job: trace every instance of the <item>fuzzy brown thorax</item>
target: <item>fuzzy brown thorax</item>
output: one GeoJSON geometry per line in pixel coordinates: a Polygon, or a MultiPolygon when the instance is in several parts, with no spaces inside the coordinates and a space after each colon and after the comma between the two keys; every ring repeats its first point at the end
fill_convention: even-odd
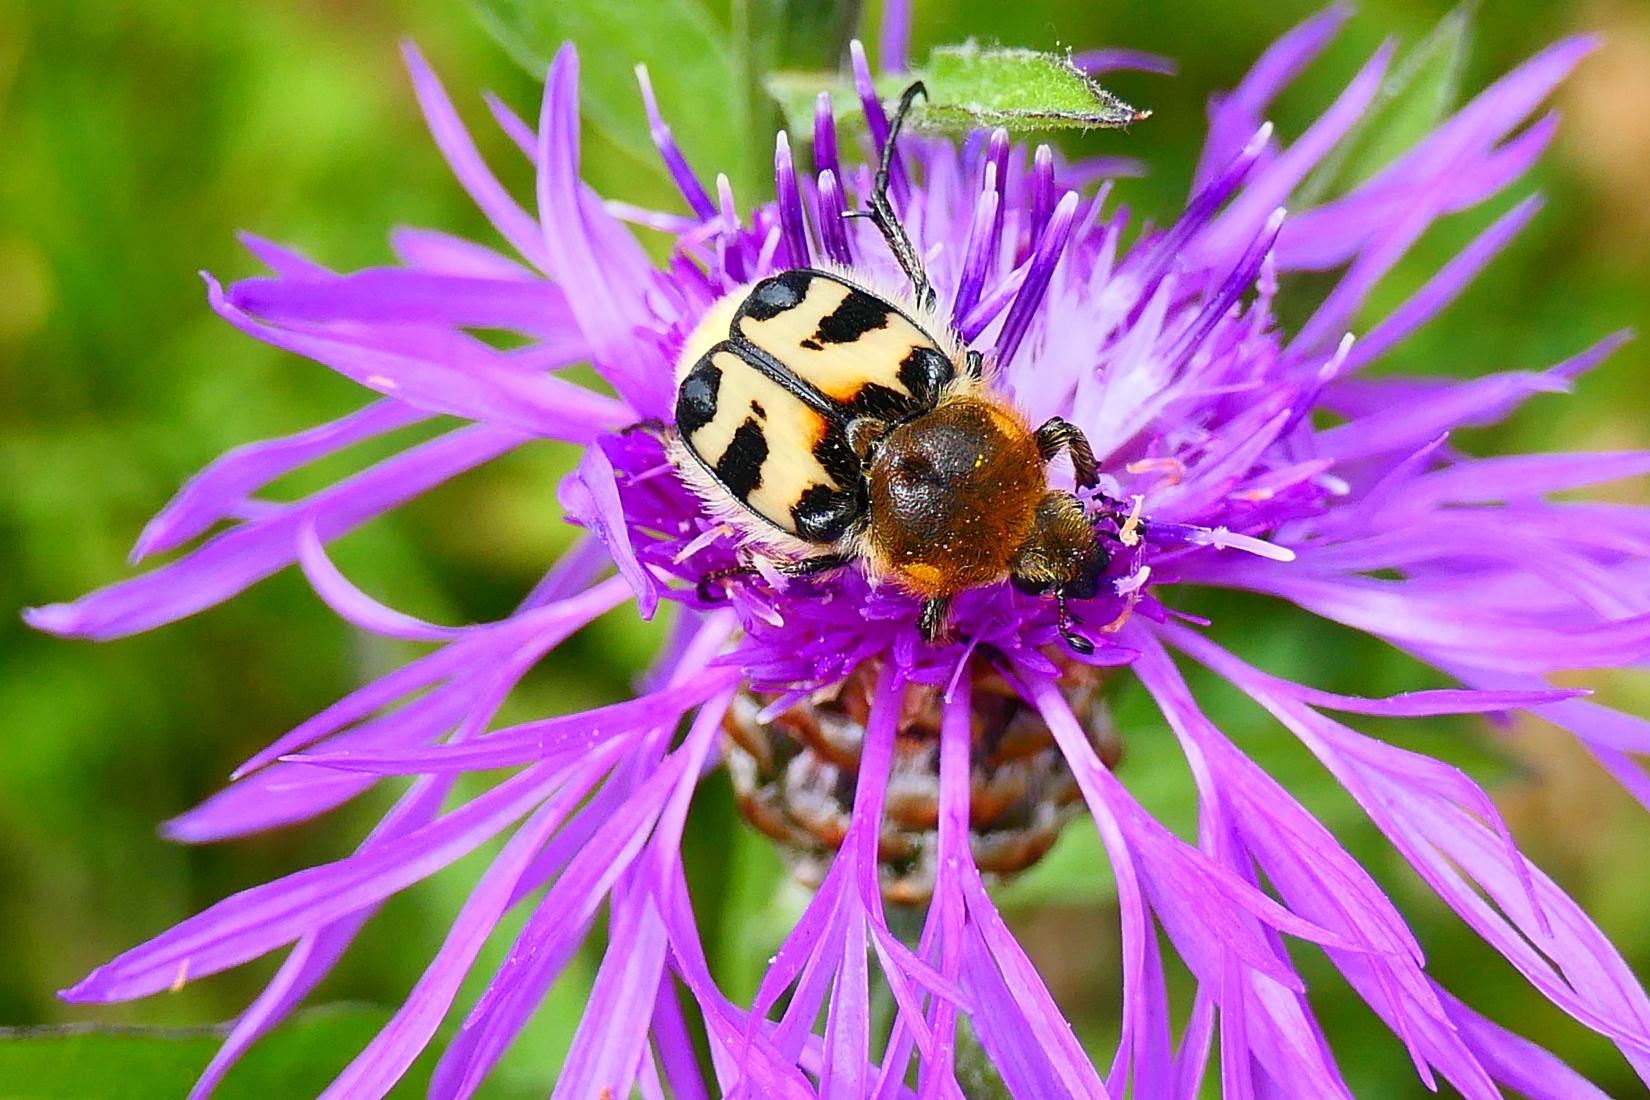
{"type": "Polygon", "coordinates": [[[891,430],[875,451],[868,470],[869,521],[866,538],[873,567],[909,591],[928,598],[941,598],[1002,579],[1032,530],[1046,486],[1044,465],[1033,434],[1019,414],[1005,403],[972,393],[950,397],[933,410],[891,430]]]}

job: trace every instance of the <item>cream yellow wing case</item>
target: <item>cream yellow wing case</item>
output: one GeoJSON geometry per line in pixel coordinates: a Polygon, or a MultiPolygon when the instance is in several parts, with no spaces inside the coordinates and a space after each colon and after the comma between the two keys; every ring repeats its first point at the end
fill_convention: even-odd
{"type": "Polygon", "coordinates": [[[733,317],[730,335],[768,358],[836,406],[844,419],[866,416],[892,421],[908,418],[936,405],[942,389],[956,377],[952,359],[927,332],[890,301],[828,272],[796,268],[756,283],[733,317]]]}
{"type": "Polygon", "coordinates": [[[847,447],[841,422],[810,403],[741,354],[738,346],[726,341],[707,352],[684,377],[677,398],[677,430],[688,451],[732,498],[773,527],[811,543],[828,544],[835,541],[858,514],[859,462],[847,447]]]}

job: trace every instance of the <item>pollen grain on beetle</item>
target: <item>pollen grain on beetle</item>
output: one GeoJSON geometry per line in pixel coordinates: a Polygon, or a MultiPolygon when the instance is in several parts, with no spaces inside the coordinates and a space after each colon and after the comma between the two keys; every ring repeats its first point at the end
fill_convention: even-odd
{"type": "MultiPolygon", "coordinates": [[[[219,793],[167,826],[179,840],[217,840],[316,817],[396,775],[419,777],[352,855],[231,897],[98,969],[65,994],[75,1002],[135,999],[294,946],[201,1078],[199,1097],[318,984],[386,898],[497,838],[504,839],[401,1011],[340,1073],[328,1097],[383,1096],[457,1007],[463,1022],[440,1055],[432,1095],[470,1096],[605,916],[605,953],[554,1095],[957,1095],[960,1020],[1012,1096],[1194,1095],[1219,1037],[1221,1080],[1231,1095],[1350,1095],[1295,961],[1317,948],[1406,1048],[1418,1076],[1471,1097],[1592,1095],[1553,1054],[1501,1028],[1438,984],[1396,904],[1321,822],[1206,711],[1190,684],[1217,677],[1247,696],[1320,762],[1437,896],[1560,1010],[1609,1039],[1650,1082],[1650,1001],[1616,949],[1559,886],[1528,864],[1483,789],[1456,768],[1358,731],[1359,720],[1532,710],[1567,730],[1642,799],[1647,726],[1552,684],[1556,671],[1627,666],[1650,657],[1645,508],[1553,502],[1548,495],[1650,470],[1642,453],[1477,457],[1442,442],[1452,428],[1489,422],[1587,372],[1621,342],[1613,336],[1553,367],[1459,380],[1365,372],[1446,306],[1537,212],[1533,196],[1514,205],[1393,311],[1366,321],[1368,294],[1430,224],[1516,187],[1553,133],[1534,113],[1592,43],[1564,40],[1488,86],[1413,146],[1346,192],[1314,203],[1295,196],[1372,108],[1393,55],[1382,46],[1293,142],[1265,120],[1272,100],[1348,18],[1335,6],[1287,34],[1212,108],[1188,203],[1163,227],[1135,227],[1108,178],[1119,167],[1018,144],[1003,130],[955,141],[905,132],[856,43],[851,61],[869,136],[858,151],[822,96],[810,157],[779,135],[773,202],[715,187],[680,152],[643,71],[643,105],[685,214],[602,202],[579,178],[578,53],[564,45],[549,70],[538,131],[494,105],[534,162],[537,208],[520,204],[479,157],[438,79],[410,46],[406,63],[437,145],[507,248],[424,229],[396,233],[397,266],[337,274],[281,245],[248,239],[269,274],[207,289],[211,308],[242,332],[335,369],[378,395],[341,420],[232,452],[195,477],[141,534],[138,557],[200,544],[136,578],[29,615],[40,629],[94,639],[134,634],[209,608],[293,563],[350,624],[434,648],[279,737],[219,793]],[[585,536],[504,619],[460,628],[425,622],[375,602],[333,565],[327,542],[537,438],[584,448],[557,501],[585,536]],[[1116,881],[1124,1021],[1117,1050],[1086,1050],[992,900],[992,886],[1034,865],[1066,827],[1096,828],[1116,881]],[[775,842],[812,894],[749,999],[727,995],[697,928],[680,841],[699,780],[718,761],[729,768],[743,818],[775,842]],[[1452,686],[1382,698],[1342,696],[1262,670],[1246,623],[1184,611],[1190,588],[1259,593],[1290,609],[1268,628],[1316,617],[1373,637],[1432,667],[1452,686]],[[586,713],[497,725],[498,710],[521,678],[594,619],[625,605],[674,625],[636,697],[586,713]],[[1158,823],[1133,792],[1109,696],[1125,687],[1153,701],[1200,811],[1191,840],[1158,823]],[[426,421],[440,431],[310,496],[270,506],[252,494],[317,459],[426,421]],[[520,928],[479,998],[457,1003],[484,943],[513,909],[520,928]],[[1302,323],[1284,326],[1274,306],[1305,273],[1339,273],[1302,323]],[[1185,962],[1196,997],[1171,1006],[1162,945],[1185,962]],[[669,261],[656,265],[621,218],[669,235],[669,261]],[[920,936],[889,928],[893,906],[919,907],[920,936]],[[477,337],[490,328],[521,334],[507,351],[477,337]],[[590,362],[599,386],[556,370],[590,362]]],[[[882,65],[904,72],[900,31],[882,65]]]]}

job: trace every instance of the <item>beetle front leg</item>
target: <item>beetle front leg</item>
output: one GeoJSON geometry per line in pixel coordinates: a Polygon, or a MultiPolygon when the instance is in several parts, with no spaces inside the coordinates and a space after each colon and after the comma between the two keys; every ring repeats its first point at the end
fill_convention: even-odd
{"type": "Polygon", "coordinates": [[[1063,641],[1075,653],[1085,656],[1093,655],[1095,646],[1090,640],[1077,632],[1074,628],[1082,623],[1069,610],[1067,602],[1068,598],[1063,590],[1056,590],[1057,612],[1057,629],[1063,641]]]}
{"type": "Polygon", "coordinates": [[[1076,483],[1082,488],[1093,488],[1098,482],[1098,466],[1089,443],[1080,428],[1061,418],[1055,417],[1045,422],[1036,432],[1036,439],[1040,454],[1045,462],[1052,460],[1063,449],[1070,452],[1076,483]]]}

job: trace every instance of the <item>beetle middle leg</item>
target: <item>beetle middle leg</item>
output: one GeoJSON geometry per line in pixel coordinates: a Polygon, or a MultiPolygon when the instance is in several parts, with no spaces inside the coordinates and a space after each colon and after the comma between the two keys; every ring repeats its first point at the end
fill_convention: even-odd
{"type": "Polygon", "coordinates": [[[778,566],[779,572],[787,576],[805,577],[827,572],[849,565],[854,559],[848,555],[836,554],[824,554],[817,556],[783,563],[778,566]]]}
{"type": "Polygon", "coordinates": [[[733,577],[760,576],[759,571],[749,564],[713,570],[703,575],[696,584],[696,594],[701,601],[709,603],[716,603],[726,599],[728,594],[725,590],[718,592],[711,587],[720,581],[733,577]]]}
{"type": "Polygon", "coordinates": [[[1036,430],[1036,439],[1040,454],[1045,462],[1051,461],[1063,448],[1070,453],[1077,484],[1084,488],[1093,488],[1098,482],[1098,466],[1090,445],[1081,429],[1062,418],[1053,417],[1036,430]]]}
{"type": "MultiPolygon", "coordinates": [[[[777,563],[776,568],[782,575],[798,577],[813,576],[847,566],[854,560],[846,555],[825,554],[795,561],[777,563]]],[[[746,564],[710,571],[700,578],[696,586],[696,593],[701,600],[707,602],[718,602],[725,597],[725,593],[716,593],[711,586],[717,582],[733,577],[758,577],[763,574],[754,566],[746,564]]]]}
{"type": "Polygon", "coordinates": [[[619,431],[619,435],[645,434],[661,442],[667,441],[671,431],[670,426],[663,420],[659,418],[647,418],[626,426],[619,431]]]}
{"type": "Polygon", "coordinates": [[[917,95],[927,98],[926,88],[921,81],[915,81],[905,89],[890,124],[871,195],[868,200],[870,218],[884,237],[900,265],[910,280],[918,303],[925,307],[932,307],[935,297],[930,280],[919,255],[894,211],[888,194],[897,139],[917,95]]]}

